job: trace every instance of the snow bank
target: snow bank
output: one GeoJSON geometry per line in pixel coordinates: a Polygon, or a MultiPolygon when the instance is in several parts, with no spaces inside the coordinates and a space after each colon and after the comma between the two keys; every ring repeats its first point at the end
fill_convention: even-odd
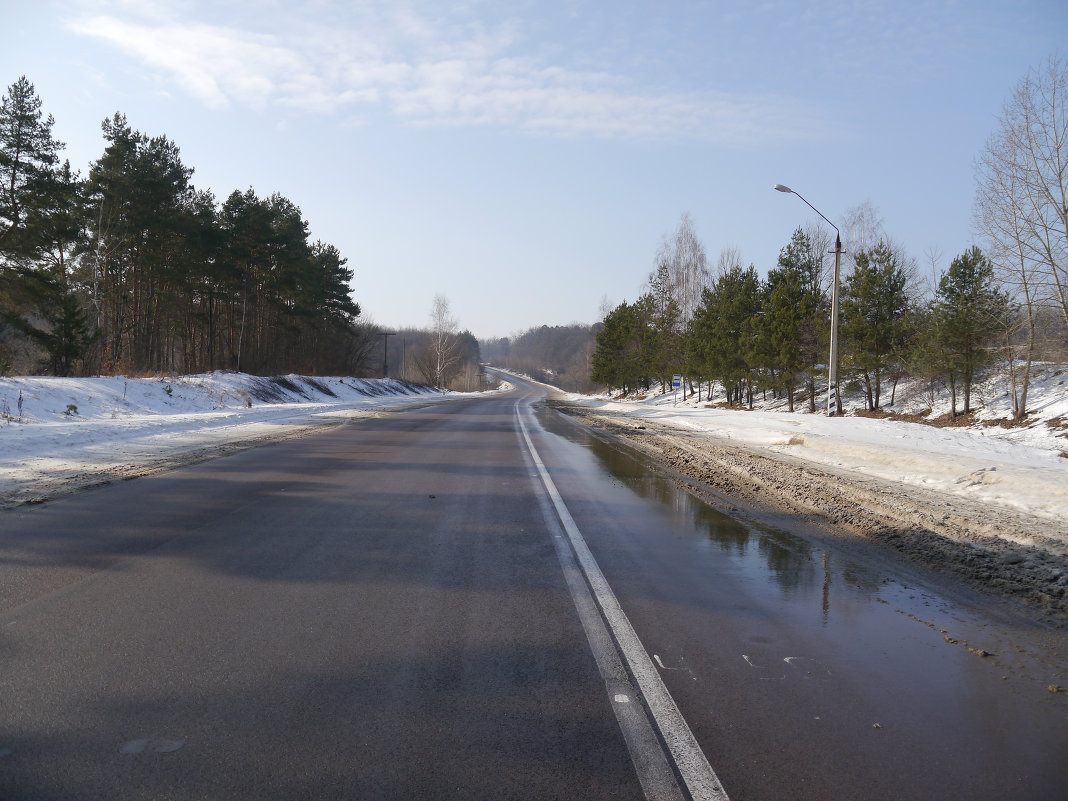
{"type": "Polygon", "coordinates": [[[87,483],[86,479],[103,474],[136,474],[178,456],[242,442],[291,435],[303,428],[449,398],[454,394],[393,379],[362,379],[292,375],[269,378],[226,372],[162,378],[73,378],[27,377],[0,378],[0,500],[19,502],[33,496],[36,487],[60,487],[64,482],[87,483]]]}
{"type": "MultiPolygon", "coordinates": [[[[972,402],[979,406],[975,423],[967,427],[941,427],[889,419],[848,416],[828,418],[820,414],[778,411],[783,403],[767,404],[753,412],[709,407],[694,400],[676,403],[674,394],[654,395],[640,401],[569,395],[567,401],[610,415],[624,415],[634,420],[651,419],[693,431],[714,439],[729,440],[821,464],[964,497],[1057,520],[1068,518],[1068,391],[1064,386],[1068,370],[1058,365],[1041,365],[1036,371],[1027,406],[1033,411],[1025,425],[1010,428],[988,423],[1008,417],[1012,401],[995,380],[980,386],[972,402]]],[[[917,387],[899,389],[897,411],[930,410],[930,418],[948,412],[948,400],[936,397],[934,405],[917,387]]]]}

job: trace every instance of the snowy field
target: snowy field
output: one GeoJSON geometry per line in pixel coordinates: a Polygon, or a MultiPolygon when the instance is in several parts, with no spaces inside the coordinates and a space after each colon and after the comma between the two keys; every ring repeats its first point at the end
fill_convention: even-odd
{"type": "Polygon", "coordinates": [[[458,397],[432,389],[391,379],[313,378],[293,375],[268,379],[242,373],[217,373],[166,378],[78,378],[22,377],[0,378],[0,507],[47,498],[60,491],[150,472],[259,442],[295,436],[309,429],[458,397]]]}
{"type": "MultiPolygon", "coordinates": [[[[786,402],[760,403],[754,411],[715,408],[721,397],[699,403],[695,398],[682,402],[682,393],[652,394],[642,400],[567,395],[567,401],[604,415],[625,416],[639,426],[646,419],[705,434],[712,440],[724,440],[789,455],[807,461],[966,498],[1063,523],[1068,517],[1068,370],[1064,365],[1037,365],[1027,404],[1031,412],[1024,425],[1007,428],[993,422],[1010,418],[1011,404],[1003,379],[996,376],[973,393],[975,422],[965,427],[940,427],[912,422],[855,416],[850,412],[864,406],[857,397],[848,399],[843,418],[783,410],[786,402]]],[[[932,398],[918,387],[899,386],[894,411],[912,414],[930,409],[927,419],[934,419],[949,412],[948,396],[932,398]]]]}

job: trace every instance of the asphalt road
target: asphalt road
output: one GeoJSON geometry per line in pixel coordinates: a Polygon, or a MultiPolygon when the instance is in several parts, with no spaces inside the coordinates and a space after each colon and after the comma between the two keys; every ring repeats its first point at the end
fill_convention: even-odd
{"type": "Polygon", "coordinates": [[[514,394],[426,407],[0,514],[0,799],[292,799],[713,798],[750,799],[1059,798],[1068,784],[1068,703],[1045,687],[1064,678],[1064,635],[947,591],[884,559],[788,530],[765,531],[718,516],[624,453],[549,411],[533,412],[538,389],[524,386],[514,394]]]}

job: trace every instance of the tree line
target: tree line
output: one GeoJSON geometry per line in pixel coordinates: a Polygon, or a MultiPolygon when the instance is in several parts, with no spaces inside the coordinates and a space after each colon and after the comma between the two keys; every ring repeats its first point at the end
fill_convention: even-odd
{"type": "MultiPolygon", "coordinates": [[[[908,376],[949,389],[953,415],[971,412],[973,385],[997,362],[1005,366],[1016,420],[1025,418],[1032,362],[1042,357],[1063,358],[1068,351],[1068,121],[1063,100],[1068,96],[1068,63],[1052,57],[1042,69],[1030,72],[1013,94],[977,165],[976,229],[987,248],[970,247],[935,274],[925,291],[914,259],[885,233],[870,206],[855,209],[847,226],[853,233],[839,303],[840,373],[861,392],[868,410],[894,404],[898,382],[908,376]]],[[[719,382],[731,404],[752,406],[757,393],[785,398],[791,412],[800,398],[814,411],[821,378],[826,378],[831,304],[826,260],[831,238],[821,224],[797,229],[764,279],[733,250],[724,250],[714,271],[685,214],[675,233],[664,240],[644,291],[636,301],[621,303],[605,315],[592,359],[592,380],[625,391],[670,385],[673,372],[687,375],[687,391],[701,393],[704,383],[719,382]]]]}
{"type": "Polygon", "coordinates": [[[234,192],[222,202],[191,184],[193,170],[181,161],[179,147],[165,136],[151,136],[135,130],[119,112],[103,122],[104,152],[83,177],[59,158],[64,145],[53,137],[54,118],[45,115],[33,85],[23,76],[8,88],[0,106],[0,371],[41,367],[57,375],[108,373],[199,372],[223,368],[262,374],[287,372],[361,374],[376,341],[368,327],[359,324],[360,307],[350,295],[351,269],[337,247],[311,238],[300,208],[280,193],[261,198],[251,189],[234,192]],[[41,363],[27,364],[35,353],[41,363]]]}
{"type": "Polygon", "coordinates": [[[595,348],[595,336],[602,326],[574,323],[569,325],[537,326],[509,337],[494,338],[481,343],[483,357],[491,364],[513,370],[565,390],[584,393],[594,391],[598,385],[591,380],[592,359],[595,348]]]}
{"type": "MultiPolygon", "coordinates": [[[[800,397],[814,413],[821,380],[825,377],[830,333],[830,298],[823,275],[824,261],[820,241],[799,227],[781,252],[776,266],[761,280],[754,265],[731,264],[701,289],[700,300],[688,319],[682,314],[668,265],[662,264],[650,278],[647,290],[633,303],[623,302],[606,316],[593,359],[593,379],[626,391],[649,387],[653,381],[669,387],[673,372],[685,373],[692,393],[713,380],[721,385],[730,404],[752,406],[758,394],[785,398],[791,412],[800,397]]],[[[881,240],[854,255],[854,267],[841,286],[840,321],[841,368],[858,386],[870,411],[892,403],[898,381],[906,375],[946,382],[952,391],[953,410],[970,411],[973,382],[998,354],[996,346],[1013,312],[1007,296],[996,284],[991,261],[976,247],[956,257],[941,276],[933,297],[923,302],[918,299],[914,264],[889,240],[881,240]]]]}

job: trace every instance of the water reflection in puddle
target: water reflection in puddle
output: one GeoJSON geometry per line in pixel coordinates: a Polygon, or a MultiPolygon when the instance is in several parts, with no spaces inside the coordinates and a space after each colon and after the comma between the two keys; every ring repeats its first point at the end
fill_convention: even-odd
{"type": "Polygon", "coordinates": [[[537,416],[544,428],[588,450],[610,476],[642,498],[655,501],[670,511],[676,523],[675,531],[696,531],[703,535],[708,546],[730,557],[735,570],[770,579],[788,598],[820,596],[823,615],[829,615],[831,586],[840,582],[858,595],[870,600],[878,596],[883,585],[881,578],[870,570],[831,551],[824,545],[784,531],[737,520],[705,503],[622,444],[607,441],[556,412],[544,410],[537,416]]]}

